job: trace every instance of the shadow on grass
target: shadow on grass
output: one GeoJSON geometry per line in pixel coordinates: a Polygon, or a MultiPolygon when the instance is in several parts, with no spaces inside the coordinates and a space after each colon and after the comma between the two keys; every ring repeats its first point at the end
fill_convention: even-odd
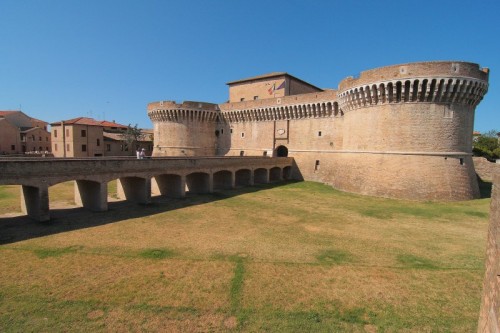
{"type": "Polygon", "coordinates": [[[257,184],[251,187],[237,188],[238,189],[216,191],[210,194],[191,194],[187,193],[185,198],[176,199],[159,196],[152,197],[151,204],[141,205],[126,201],[109,202],[108,207],[108,211],[102,212],[92,212],[84,208],[76,207],[61,209],[51,209],[50,213],[51,217],[50,221],[44,222],[35,221],[25,215],[13,217],[0,218],[0,245],[13,243],[25,240],[71,231],[104,225],[134,218],[139,218],[186,207],[204,204],[248,193],[252,193],[281,186],[292,183],[297,181],[286,181],[286,182],[263,184],[257,184]]]}

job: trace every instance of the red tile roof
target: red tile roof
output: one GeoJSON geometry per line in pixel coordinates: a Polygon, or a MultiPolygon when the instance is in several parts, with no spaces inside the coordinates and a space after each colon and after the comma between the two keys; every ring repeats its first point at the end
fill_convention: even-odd
{"type": "MultiPolygon", "coordinates": [[[[66,125],[75,125],[73,124],[82,125],[94,126],[109,127],[114,127],[126,129],[128,126],[112,122],[106,121],[99,121],[92,118],[84,117],[80,117],[67,120],[65,120],[61,121],[66,125]]],[[[56,126],[61,124],[61,122],[53,122],[55,123],[51,123],[51,125],[56,126]]]]}

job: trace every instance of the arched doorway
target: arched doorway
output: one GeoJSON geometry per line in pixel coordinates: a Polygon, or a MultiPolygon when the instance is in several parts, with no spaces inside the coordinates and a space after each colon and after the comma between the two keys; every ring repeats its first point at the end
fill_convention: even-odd
{"type": "Polygon", "coordinates": [[[285,146],[281,145],[276,148],[276,156],[279,157],[287,157],[288,155],[288,148],[285,146]]]}

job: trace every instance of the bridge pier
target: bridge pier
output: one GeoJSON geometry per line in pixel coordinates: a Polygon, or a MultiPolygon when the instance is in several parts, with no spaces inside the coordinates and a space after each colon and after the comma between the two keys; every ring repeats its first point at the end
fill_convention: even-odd
{"type": "Polygon", "coordinates": [[[49,201],[48,189],[48,185],[43,185],[38,187],[22,185],[21,188],[21,211],[33,219],[42,222],[50,220],[49,201]]]}
{"type": "Polygon", "coordinates": [[[76,204],[92,211],[107,211],[108,207],[108,201],[107,199],[108,195],[107,182],[98,182],[86,180],[76,180],[74,188],[75,192],[75,202],[76,204]]]}
{"type": "Polygon", "coordinates": [[[117,192],[118,198],[137,203],[143,204],[147,204],[151,202],[151,178],[129,177],[124,177],[117,180],[117,192]]]}

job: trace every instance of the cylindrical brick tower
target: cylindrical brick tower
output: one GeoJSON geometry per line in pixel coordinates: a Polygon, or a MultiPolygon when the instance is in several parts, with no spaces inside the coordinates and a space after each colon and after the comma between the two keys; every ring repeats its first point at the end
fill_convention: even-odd
{"type": "Polygon", "coordinates": [[[216,149],[216,121],[219,110],[217,104],[186,101],[179,105],[173,101],[161,101],[147,104],[148,115],[152,122],[154,127],[154,144],[153,157],[168,156],[211,156],[215,155],[216,149]]]}
{"type": "Polygon", "coordinates": [[[471,156],[474,110],[488,89],[488,69],[482,69],[475,63],[443,61],[414,63],[384,67],[362,72],[358,78],[347,78],[340,82],[338,96],[340,109],[344,112],[343,135],[343,154],[339,157],[344,168],[341,177],[335,177],[334,186],[348,191],[372,195],[423,200],[465,200],[479,197],[477,181],[471,156]]]}

